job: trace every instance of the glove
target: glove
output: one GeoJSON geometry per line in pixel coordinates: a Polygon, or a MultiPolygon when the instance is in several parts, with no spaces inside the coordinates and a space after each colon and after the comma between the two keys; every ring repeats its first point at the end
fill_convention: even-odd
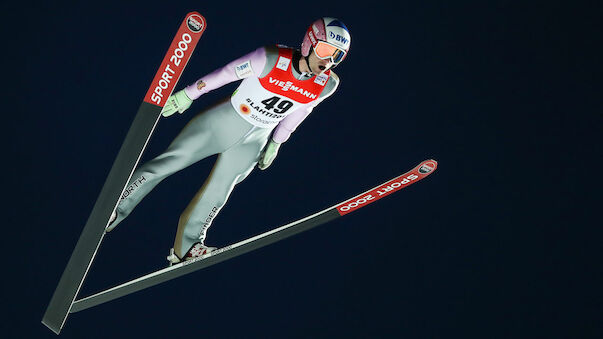
{"type": "Polygon", "coordinates": [[[174,94],[169,97],[166,103],[161,112],[164,117],[168,117],[177,112],[182,113],[191,106],[193,101],[187,95],[184,90],[180,90],[174,94]]]}
{"type": "Polygon", "coordinates": [[[270,141],[264,149],[263,153],[262,154],[258,163],[258,167],[260,170],[264,170],[269,167],[275,158],[278,152],[278,150],[281,144],[276,142],[271,139],[270,141]]]}

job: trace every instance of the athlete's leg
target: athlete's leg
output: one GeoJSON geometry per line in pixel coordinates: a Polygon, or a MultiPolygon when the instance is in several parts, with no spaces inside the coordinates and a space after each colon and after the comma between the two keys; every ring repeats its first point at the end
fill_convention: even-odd
{"type": "Polygon", "coordinates": [[[270,131],[259,130],[253,135],[248,137],[243,142],[232,147],[220,155],[209,177],[182,214],[179,221],[174,247],[175,253],[182,258],[195,242],[204,242],[208,228],[228,199],[235,185],[244,180],[255,167],[261,152],[267,141],[270,131]]]}
{"type": "Polygon", "coordinates": [[[109,226],[108,230],[112,229],[130,214],[135,207],[157,184],[170,175],[195,163],[209,156],[222,152],[240,139],[250,127],[246,124],[228,123],[232,117],[231,106],[229,102],[223,102],[199,114],[191,120],[169,146],[165,152],[141,166],[135,171],[130,182],[120,200],[117,210],[117,219],[109,226]],[[218,128],[220,126],[229,128],[218,128]]]}

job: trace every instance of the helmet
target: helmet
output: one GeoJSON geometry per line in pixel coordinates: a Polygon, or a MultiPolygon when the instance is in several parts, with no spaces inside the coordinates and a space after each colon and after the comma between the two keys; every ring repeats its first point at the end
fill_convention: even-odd
{"type": "Polygon", "coordinates": [[[350,47],[351,37],[347,28],[342,22],[337,19],[329,17],[323,17],[313,22],[306,32],[301,47],[301,52],[304,57],[308,57],[312,48],[320,59],[331,58],[332,62],[337,64],[344,59],[350,47]]]}

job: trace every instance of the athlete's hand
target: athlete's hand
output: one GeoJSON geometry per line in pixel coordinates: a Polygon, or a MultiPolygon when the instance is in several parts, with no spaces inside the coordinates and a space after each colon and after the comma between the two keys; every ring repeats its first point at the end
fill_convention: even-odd
{"type": "Polygon", "coordinates": [[[258,167],[260,170],[264,170],[269,167],[275,158],[278,152],[278,150],[281,144],[275,142],[271,138],[269,142],[266,146],[263,151],[259,161],[258,163],[258,167]]]}
{"type": "Polygon", "coordinates": [[[191,106],[193,101],[187,95],[184,90],[180,90],[174,94],[169,97],[166,103],[161,112],[164,117],[168,117],[177,112],[182,113],[191,106]]]}

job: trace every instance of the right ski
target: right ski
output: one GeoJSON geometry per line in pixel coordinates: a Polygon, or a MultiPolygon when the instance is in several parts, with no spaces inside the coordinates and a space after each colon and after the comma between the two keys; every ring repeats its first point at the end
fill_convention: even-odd
{"type": "Polygon", "coordinates": [[[101,243],[111,215],[117,206],[119,199],[124,191],[161,116],[161,111],[167,99],[171,94],[206,27],[205,18],[196,12],[192,12],[187,14],[169,48],[137,113],[97,200],[57,286],[41,322],[57,334],[59,334],[63,326],[101,243]]]}
{"type": "Polygon", "coordinates": [[[82,299],[76,301],[71,309],[72,313],[80,311],[115,299],[213,265],[229,259],[276,242],[291,236],[310,229],[352,212],[421,180],[435,171],[438,163],[434,160],[426,160],[412,170],[374,188],[332,207],[291,223],[234,244],[213,251],[207,254],[189,261],[185,261],[175,265],[146,275],[82,299]]]}

